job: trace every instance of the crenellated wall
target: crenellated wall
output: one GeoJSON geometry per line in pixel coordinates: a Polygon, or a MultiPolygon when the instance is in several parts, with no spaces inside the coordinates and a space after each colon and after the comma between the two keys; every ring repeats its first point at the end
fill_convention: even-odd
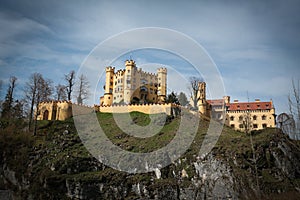
{"type": "Polygon", "coordinates": [[[47,102],[41,102],[38,107],[38,111],[37,120],[65,120],[71,117],[72,115],[72,103],[69,101],[51,101],[47,102]]]}
{"type": "Polygon", "coordinates": [[[100,112],[109,113],[126,113],[135,111],[140,112],[147,114],[151,114],[166,113],[167,115],[171,115],[172,113],[171,109],[179,107],[178,105],[169,103],[170,104],[151,104],[133,105],[121,105],[107,106],[103,106],[99,107],[100,112]]]}

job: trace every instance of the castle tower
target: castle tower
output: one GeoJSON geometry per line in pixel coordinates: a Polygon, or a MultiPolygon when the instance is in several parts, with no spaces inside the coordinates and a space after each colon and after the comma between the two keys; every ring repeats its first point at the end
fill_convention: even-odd
{"type": "Polygon", "coordinates": [[[229,104],[230,102],[230,96],[225,96],[223,97],[224,99],[225,104],[229,104]]]}
{"type": "Polygon", "coordinates": [[[113,91],[114,75],[114,69],[116,68],[112,67],[106,67],[106,75],[105,90],[103,104],[104,106],[108,106],[112,105],[113,99],[113,91]]]}
{"type": "Polygon", "coordinates": [[[135,88],[133,86],[133,74],[136,69],[136,66],[135,61],[131,60],[126,60],[125,63],[125,70],[124,77],[125,75],[124,88],[124,102],[125,104],[129,104],[131,102],[133,93],[134,93],[135,88]]]}
{"type": "Polygon", "coordinates": [[[158,102],[160,103],[164,103],[166,101],[167,85],[167,69],[165,68],[160,68],[157,70],[158,80],[158,93],[157,91],[158,98],[158,102]]]}
{"type": "Polygon", "coordinates": [[[206,112],[207,108],[206,105],[207,107],[206,96],[206,83],[204,82],[200,82],[198,83],[199,85],[198,99],[199,98],[198,104],[198,108],[199,112],[203,114],[204,115],[208,114],[206,112]]]}

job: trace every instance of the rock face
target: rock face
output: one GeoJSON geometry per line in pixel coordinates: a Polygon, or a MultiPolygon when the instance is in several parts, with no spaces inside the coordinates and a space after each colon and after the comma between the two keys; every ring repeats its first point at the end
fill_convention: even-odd
{"type": "Polygon", "coordinates": [[[204,156],[196,154],[198,145],[197,140],[182,157],[166,167],[144,174],[129,174],[112,169],[104,165],[91,156],[85,149],[76,133],[72,123],[66,124],[61,122],[57,122],[42,130],[47,131],[47,134],[34,137],[23,135],[16,137],[12,135],[1,136],[0,145],[0,199],[181,199],[262,199],[275,197],[280,198],[299,197],[300,183],[300,160],[299,143],[290,140],[275,129],[265,133],[258,133],[254,137],[253,151],[250,147],[248,136],[242,136],[238,133],[225,132],[220,138],[218,143],[210,153],[204,156]]]}

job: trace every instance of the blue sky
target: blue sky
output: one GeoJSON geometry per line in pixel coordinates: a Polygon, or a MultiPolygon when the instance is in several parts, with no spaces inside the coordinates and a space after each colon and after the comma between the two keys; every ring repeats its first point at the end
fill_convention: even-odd
{"type": "MultiPolygon", "coordinates": [[[[273,99],[278,114],[287,111],[287,96],[291,90],[291,78],[299,79],[300,69],[300,28],[299,1],[180,1],[57,1],[28,1],[2,0],[0,6],[0,79],[4,81],[1,97],[5,94],[9,77],[13,75],[18,77],[18,83],[16,95],[22,95],[22,87],[32,72],[39,72],[56,83],[64,84],[63,75],[73,69],[77,71],[84,60],[94,47],[113,35],[132,29],[144,27],[159,27],[176,30],[190,37],[199,43],[207,52],[215,63],[223,79],[226,93],[233,99],[247,101],[247,90],[251,101],[257,98],[264,100],[273,99]]],[[[151,63],[166,63],[166,56],[160,56],[156,53],[142,54],[144,53],[136,52],[131,54],[138,64],[151,63]]],[[[168,78],[170,90],[186,90],[186,85],[176,81],[176,76],[168,78]]],[[[178,59],[178,62],[169,62],[171,67],[184,66],[185,61],[178,59]]],[[[120,60],[115,62],[117,68],[123,68],[121,56],[120,60]]],[[[179,47],[183,44],[177,43],[179,47]]]]}

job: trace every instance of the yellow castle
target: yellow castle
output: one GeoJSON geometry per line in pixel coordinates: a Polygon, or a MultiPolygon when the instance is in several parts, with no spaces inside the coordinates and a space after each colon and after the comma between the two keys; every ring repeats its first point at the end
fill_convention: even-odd
{"type": "Polygon", "coordinates": [[[221,99],[207,100],[206,97],[206,82],[199,82],[198,105],[198,109],[200,113],[214,119],[219,120],[225,120],[225,125],[229,126],[235,130],[244,131],[260,130],[269,127],[275,127],[276,123],[275,119],[276,119],[275,109],[272,100],[263,102],[258,99],[252,102],[239,102],[237,99],[230,103],[230,96],[225,96],[221,99]]]}
{"type": "Polygon", "coordinates": [[[104,89],[105,91],[104,96],[100,97],[100,106],[109,106],[117,104],[122,104],[126,105],[131,104],[137,104],[142,103],[146,104],[151,103],[164,103],[166,99],[167,77],[167,68],[158,68],[156,74],[142,71],[141,68],[136,67],[135,61],[131,60],[125,60],[125,69],[122,69],[115,72],[115,67],[106,67],[106,79],[104,89]]]}

